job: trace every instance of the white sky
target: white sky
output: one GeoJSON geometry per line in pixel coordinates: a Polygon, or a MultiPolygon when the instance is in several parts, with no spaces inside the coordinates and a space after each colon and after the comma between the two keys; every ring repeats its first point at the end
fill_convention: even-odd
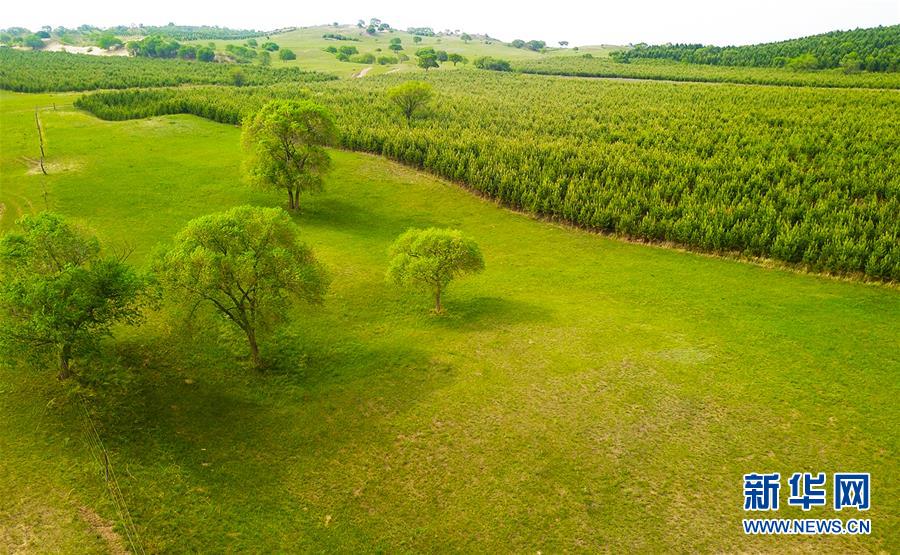
{"type": "Polygon", "coordinates": [[[420,26],[489,34],[506,42],[515,38],[545,40],[551,44],[566,39],[573,45],[684,42],[715,44],[746,44],[786,39],[833,30],[900,24],[900,0],[555,0],[548,2],[469,0],[404,0],[316,2],[273,0],[258,3],[241,1],[178,0],[122,1],[104,0],[42,0],[34,3],[11,0],[0,11],[0,27],[21,26],[34,30],[43,25],[75,27],[85,23],[102,27],[136,23],[153,24],[210,25],[267,30],[281,27],[314,25],[333,22],[354,23],[359,19],[379,18],[397,28],[420,26]]]}

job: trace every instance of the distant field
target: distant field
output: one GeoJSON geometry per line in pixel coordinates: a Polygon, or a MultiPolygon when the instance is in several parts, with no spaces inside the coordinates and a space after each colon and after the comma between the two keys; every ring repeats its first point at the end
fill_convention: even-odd
{"type": "MultiPolygon", "coordinates": [[[[146,552],[565,552],[895,552],[900,550],[900,477],[897,467],[900,378],[900,294],[888,287],[845,282],[611,239],[514,214],[449,183],[371,155],[334,151],[335,168],[323,194],[310,198],[295,222],[334,275],[333,289],[320,310],[297,309],[290,344],[278,370],[260,376],[241,367],[210,324],[190,335],[163,312],[106,346],[97,364],[104,369],[90,404],[146,552]],[[748,537],[742,533],[741,476],[748,471],[869,471],[873,475],[872,536],[748,537]],[[456,226],[477,239],[484,252],[488,271],[450,287],[446,319],[428,316],[428,299],[387,286],[384,279],[388,244],[409,226],[456,226]]],[[[239,129],[186,115],[107,123],[68,106],[77,96],[0,93],[0,229],[7,230],[18,213],[50,208],[91,226],[107,244],[133,246],[132,264],[145,266],[150,250],[196,216],[243,203],[278,207],[282,196],[249,189],[239,178],[239,129]],[[49,177],[35,171],[34,107],[55,105],[40,113],[48,149],[49,177]]],[[[84,509],[122,526],[104,488],[102,471],[87,451],[79,406],[43,371],[0,367],[0,551],[103,553],[108,550],[84,509]]],[[[700,89],[650,83],[678,101],[700,89]]],[[[788,506],[777,515],[787,518],[834,516],[830,509],[806,513],[788,506]]],[[[616,85],[625,98],[647,93],[650,88],[616,85]]],[[[801,90],[797,103],[820,93],[801,90]]],[[[512,77],[520,85],[536,77],[512,77]]]]}
{"type": "Polygon", "coordinates": [[[586,77],[624,78],[699,82],[719,82],[753,84],[824,87],[900,89],[900,72],[886,72],[878,73],[862,72],[848,74],[839,69],[800,71],[782,68],[735,67],[692,64],[661,60],[635,60],[628,63],[619,63],[605,56],[598,56],[590,58],[570,54],[566,56],[548,55],[540,58],[514,61],[512,66],[515,71],[534,74],[586,77]]]}

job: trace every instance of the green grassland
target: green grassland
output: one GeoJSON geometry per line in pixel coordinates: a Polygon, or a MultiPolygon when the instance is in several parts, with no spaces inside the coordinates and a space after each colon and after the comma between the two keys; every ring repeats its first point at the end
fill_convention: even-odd
{"type": "MultiPolygon", "coordinates": [[[[337,151],[325,193],[307,199],[296,224],[335,278],[322,308],[298,308],[277,369],[262,375],[244,368],[207,320],[196,320],[189,333],[164,310],[106,345],[92,409],[140,537],[148,552],[423,551],[531,552],[588,551],[897,551],[900,547],[900,481],[897,473],[900,299],[895,288],[830,279],[606,238],[514,214],[451,184],[374,156],[337,151]],[[871,471],[873,475],[871,537],[745,537],[742,532],[741,474],[754,471],[871,471]],[[450,287],[445,318],[428,315],[429,299],[385,284],[388,244],[409,226],[455,226],[475,238],[483,249],[488,271],[450,287]]],[[[107,123],[69,107],[75,95],[1,94],[0,202],[5,207],[0,229],[8,229],[17,215],[47,207],[91,226],[109,246],[132,245],[132,263],[144,266],[152,249],[196,216],[244,203],[278,206],[282,196],[248,189],[239,178],[239,129],[186,115],[107,123]],[[56,105],[42,112],[50,176],[35,171],[34,107],[56,105]]],[[[0,377],[0,550],[101,552],[105,545],[81,513],[85,506],[124,530],[86,447],[78,403],[46,372],[6,366],[0,377]]],[[[782,510],[779,517],[832,517],[831,510],[782,510]]]]}

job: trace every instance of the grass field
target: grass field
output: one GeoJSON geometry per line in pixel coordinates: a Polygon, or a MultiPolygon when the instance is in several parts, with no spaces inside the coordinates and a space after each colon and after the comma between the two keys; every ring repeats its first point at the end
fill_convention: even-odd
{"type": "MultiPolygon", "coordinates": [[[[106,346],[103,393],[91,404],[128,506],[147,552],[411,551],[554,552],[569,550],[632,552],[693,551],[897,551],[900,547],[900,483],[897,465],[900,380],[900,294],[890,287],[846,282],[610,239],[529,219],[471,195],[460,188],[376,157],[334,151],[335,169],[323,194],[307,199],[296,223],[335,278],[322,308],[298,309],[289,346],[276,371],[261,375],[243,368],[212,328],[199,321],[190,336],[163,311],[106,346]],[[745,537],[742,532],[742,474],[755,471],[872,472],[872,537],[745,537]],[[449,288],[446,318],[428,315],[429,298],[393,289],[384,282],[388,244],[409,226],[456,226],[480,242],[488,270],[449,288]]],[[[278,206],[282,196],[250,190],[239,179],[239,129],[186,115],[107,123],[66,107],[75,95],[26,95],[0,92],[2,230],[19,214],[47,207],[92,226],[108,245],[133,245],[132,263],[144,265],[152,248],[196,216],[244,203],[278,206]],[[34,106],[59,106],[42,112],[50,176],[35,172],[34,106]]],[[[120,521],[86,447],[78,403],[47,372],[1,367],[0,377],[0,550],[101,552],[106,547],[83,507],[110,521],[120,521]]],[[[831,509],[781,510],[779,517],[833,517],[831,509]]]]}

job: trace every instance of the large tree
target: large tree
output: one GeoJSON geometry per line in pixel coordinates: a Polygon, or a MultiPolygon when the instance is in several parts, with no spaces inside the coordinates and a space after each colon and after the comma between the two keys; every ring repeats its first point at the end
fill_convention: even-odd
{"type": "Polygon", "coordinates": [[[433,92],[431,86],[427,83],[419,81],[407,81],[390,89],[387,94],[390,102],[397,106],[410,126],[415,117],[424,113],[433,97],[433,92]]]}
{"type": "Polygon", "coordinates": [[[323,108],[309,101],[274,100],[268,103],[260,111],[246,118],[243,124],[242,142],[245,153],[244,167],[250,181],[261,187],[285,190],[288,194],[290,210],[299,210],[301,192],[322,190],[323,176],[331,167],[330,157],[325,147],[337,141],[337,130],[331,115],[323,108]]]}
{"type": "Polygon", "coordinates": [[[258,369],[263,366],[259,346],[259,333],[262,328],[282,317],[288,310],[292,297],[314,303],[321,302],[328,285],[327,274],[310,249],[301,242],[298,228],[285,211],[279,208],[240,206],[225,212],[208,215],[190,221],[176,237],[173,248],[158,255],[154,265],[164,286],[177,298],[196,305],[206,303],[220,315],[243,332],[247,340],[253,365],[258,369]]]}
{"type": "Polygon", "coordinates": [[[484,269],[484,261],[478,245],[471,239],[464,236],[460,231],[451,229],[428,228],[428,229],[410,229],[399,237],[391,247],[390,252],[391,259],[387,274],[388,279],[399,285],[413,286],[429,290],[434,298],[434,312],[442,313],[442,294],[452,279],[468,273],[478,273],[484,269]]]}
{"type": "Polygon", "coordinates": [[[59,379],[64,380],[73,374],[72,359],[95,345],[102,337],[110,335],[113,324],[121,323],[133,324],[139,321],[143,308],[154,299],[149,293],[149,280],[133,271],[124,261],[124,256],[104,257],[97,239],[52,213],[43,213],[33,216],[26,216],[17,223],[20,229],[4,236],[0,241],[0,341],[10,352],[17,347],[29,355],[53,355],[56,360],[59,379]]]}

